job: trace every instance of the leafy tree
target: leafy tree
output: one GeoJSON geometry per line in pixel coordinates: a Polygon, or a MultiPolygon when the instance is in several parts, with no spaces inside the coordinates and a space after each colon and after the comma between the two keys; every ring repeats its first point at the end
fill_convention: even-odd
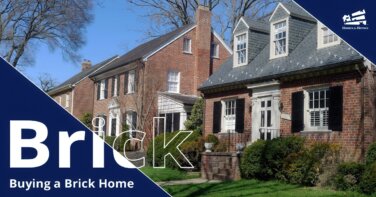
{"type": "Polygon", "coordinates": [[[202,133],[203,127],[203,118],[204,100],[201,98],[199,98],[195,103],[193,106],[192,110],[191,115],[185,122],[184,124],[187,130],[191,130],[196,131],[200,133],[202,133]]]}

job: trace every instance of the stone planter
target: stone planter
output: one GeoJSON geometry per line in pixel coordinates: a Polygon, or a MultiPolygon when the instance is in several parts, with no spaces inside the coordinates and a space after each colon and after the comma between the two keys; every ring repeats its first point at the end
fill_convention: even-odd
{"type": "Polygon", "coordinates": [[[207,152],[212,152],[212,149],[214,144],[213,143],[205,142],[204,145],[206,150],[204,151],[207,152]]]}

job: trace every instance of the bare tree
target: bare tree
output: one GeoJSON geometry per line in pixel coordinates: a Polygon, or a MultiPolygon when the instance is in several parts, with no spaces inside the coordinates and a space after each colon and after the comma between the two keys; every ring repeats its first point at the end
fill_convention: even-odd
{"type": "Polygon", "coordinates": [[[51,75],[47,73],[45,73],[41,74],[38,78],[38,79],[40,87],[43,91],[47,92],[53,88],[56,87],[57,83],[57,82],[54,78],[53,79],[51,75]]]}
{"type": "Polygon", "coordinates": [[[83,46],[85,42],[82,36],[84,28],[91,22],[92,18],[91,10],[92,8],[92,0],[35,0],[31,1],[19,0],[7,0],[5,1],[0,1],[0,52],[3,57],[14,66],[18,66],[26,51],[32,49],[36,44],[45,43],[52,50],[58,48],[62,50],[64,57],[74,61],[79,61],[79,56],[77,53],[78,49],[83,46]]]}
{"type": "Polygon", "coordinates": [[[168,0],[164,1],[154,0],[127,0],[127,2],[139,8],[147,8],[150,12],[146,16],[151,22],[150,30],[149,28],[146,33],[148,37],[156,37],[167,31],[171,31],[180,27],[194,22],[194,15],[195,11],[200,4],[208,6],[210,10],[213,10],[216,6],[220,4],[220,0],[168,0]]]}

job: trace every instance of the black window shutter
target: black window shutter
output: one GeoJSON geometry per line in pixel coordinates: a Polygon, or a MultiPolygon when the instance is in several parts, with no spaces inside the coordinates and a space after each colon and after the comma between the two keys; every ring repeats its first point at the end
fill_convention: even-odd
{"type": "Polygon", "coordinates": [[[172,113],[167,113],[166,116],[166,132],[171,132],[172,130],[172,113]]]}
{"type": "Polygon", "coordinates": [[[115,88],[115,77],[116,76],[112,77],[112,84],[111,88],[112,86],[111,93],[112,98],[115,94],[114,90],[115,88]]]}
{"type": "Polygon", "coordinates": [[[105,79],[105,85],[104,98],[107,99],[108,97],[108,79],[105,79]]]}
{"type": "Polygon", "coordinates": [[[98,128],[99,124],[99,118],[96,118],[95,121],[95,125],[94,126],[96,127],[93,128],[95,131],[99,131],[99,126],[98,128]],[[95,128],[96,129],[94,129],[94,128],[95,128]]]}
{"type": "Polygon", "coordinates": [[[124,76],[124,94],[127,94],[128,90],[128,72],[126,72],[124,76]]]}
{"type": "Polygon", "coordinates": [[[329,110],[328,127],[330,130],[337,131],[342,131],[343,110],[343,87],[341,86],[334,86],[336,87],[331,87],[329,90],[329,110]]]}
{"type": "Polygon", "coordinates": [[[117,90],[116,95],[119,96],[120,84],[120,79],[119,75],[116,75],[117,81],[117,90]]]}
{"type": "Polygon", "coordinates": [[[97,86],[97,100],[101,99],[100,98],[100,94],[101,90],[100,91],[101,83],[102,82],[98,81],[97,86]]]}
{"type": "Polygon", "coordinates": [[[138,80],[138,72],[136,68],[135,70],[134,85],[134,92],[137,92],[138,80]]]}
{"type": "Polygon", "coordinates": [[[180,113],[174,113],[173,116],[173,131],[177,131],[180,130],[180,113]]]}
{"type": "Polygon", "coordinates": [[[133,130],[137,129],[137,112],[133,111],[132,114],[132,129],[135,129],[133,130]]]}
{"type": "Polygon", "coordinates": [[[304,128],[304,96],[303,91],[299,91],[301,92],[296,92],[292,93],[292,113],[291,117],[292,123],[291,128],[293,133],[302,131],[304,128]]]}
{"type": "Polygon", "coordinates": [[[105,132],[106,134],[107,122],[107,118],[104,114],[102,117],[105,121],[105,123],[103,127],[104,134],[105,132]]]}
{"type": "Polygon", "coordinates": [[[235,131],[239,133],[243,133],[244,127],[244,121],[245,103],[245,99],[237,99],[236,102],[236,114],[235,127],[235,131]]]}
{"type": "Polygon", "coordinates": [[[218,102],[214,102],[213,113],[213,133],[219,133],[221,129],[222,108],[222,106],[221,101],[216,101],[218,102]]]}

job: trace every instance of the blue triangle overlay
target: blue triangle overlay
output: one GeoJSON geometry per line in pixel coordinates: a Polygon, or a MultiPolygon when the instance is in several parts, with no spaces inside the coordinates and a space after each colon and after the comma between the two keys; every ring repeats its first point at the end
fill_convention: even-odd
{"type": "MultiPolygon", "coordinates": [[[[0,117],[0,132],[1,130],[0,145],[1,156],[0,163],[0,196],[63,196],[72,195],[77,196],[80,194],[96,196],[116,194],[127,196],[170,196],[137,169],[126,169],[118,165],[114,159],[111,147],[105,145],[104,155],[105,167],[93,169],[92,164],[92,132],[45,94],[0,57],[0,79],[2,86],[0,117]],[[10,168],[10,120],[33,120],[43,123],[48,129],[48,135],[47,139],[44,143],[48,146],[50,154],[49,159],[45,164],[37,168],[10,168]],[[95,181],[102,179],[106,179],[110,181],[134,181],[134,189],[106,189],[102,188],[88,189],[64,189],[64,179],[79,180],[77,179],[86,180],[90,178],[95,181]],[[71,148],[71,168],[65,169],[59,169],[59,141],[58,139],[59,131],[68,131],[69,135],[80,130],[85,130],[85,141],[79,141],[74,143],[71,148]],[[10,189],[10,179],[51,181],[51,191],[45,191],[42,189],[32,189],[28,192],[23,189],[10,189]],[[60,181],[62,186],[59,190],[52,187],[55,180],[60,181]]],[[[25,149],[23,152],[23,158],[32,158],[36,155],[36,151],[31,149],[25,149]]],[[[34,132],[24,132],[23,138],[31,138],[35,136],[34,132]]]]}
{"type": "Polygon", "coordinates": [[[317,19],[334,32],[364,56],[368,58],[371,62],[376,63],[376,55],[375,51],[376,41],[375,37],[376,33],[376,1],[370,0],[299,0],[294,0],[296,2],[317,19]],[[344,25],[343,18],[344,15],[350,15],[355,12],[365,9],[365,17],[367,21],[367,25],[359,25],[359,27],[368,27],[368,30],[361,30],[357,29],[351,30],[346,30],[342,28],[347,25],[344,25]]]}

